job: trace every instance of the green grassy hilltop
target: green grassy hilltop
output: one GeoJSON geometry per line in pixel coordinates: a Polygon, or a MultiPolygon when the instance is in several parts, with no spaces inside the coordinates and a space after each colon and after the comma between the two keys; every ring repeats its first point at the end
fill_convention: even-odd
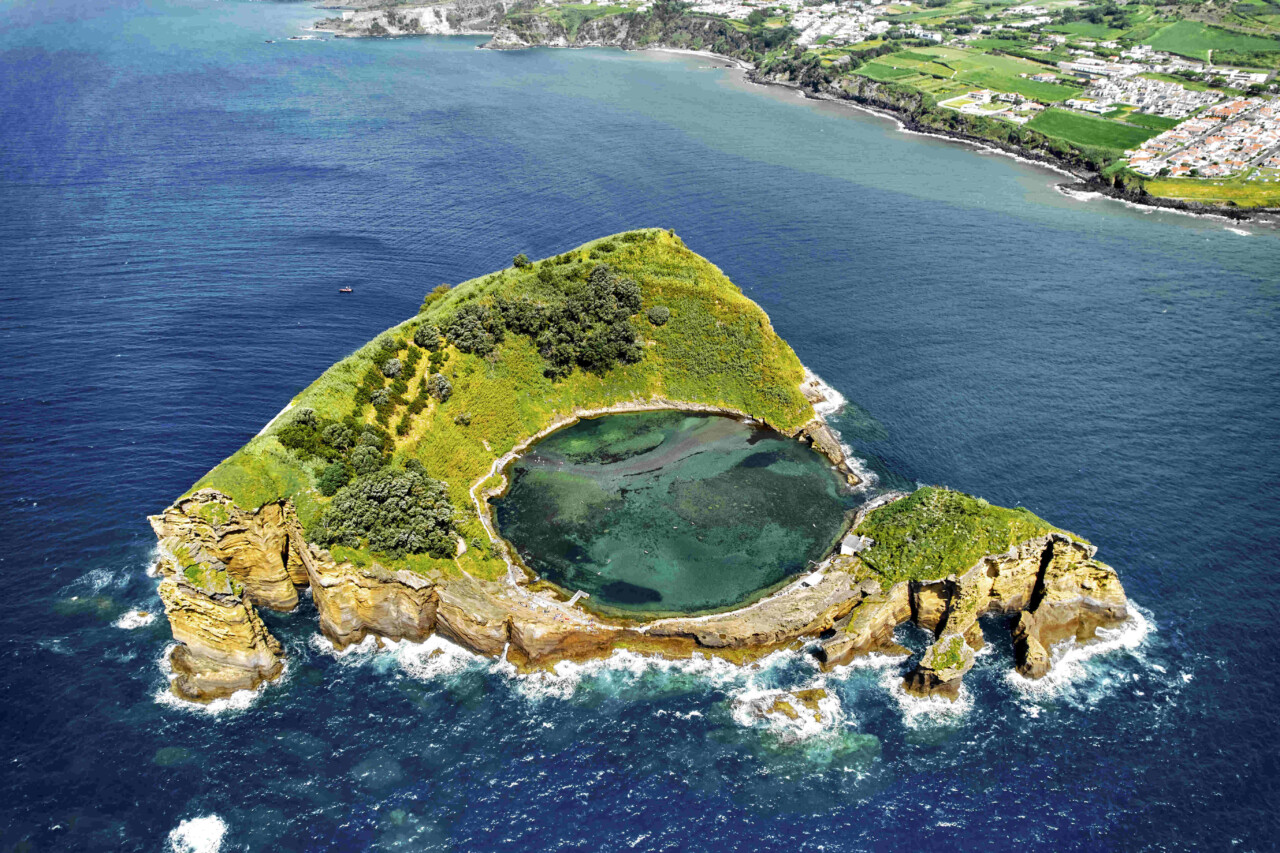
{"type": "Polygon", "coordinates": [[[575,410],[660,398],[734,408],[786,430],[813,420],[814,412],[799,390],[804,368],[793,351],[773,330],[766,314],[709,262],[687,249],[673,232],[645,229],[601,239],[536,263],[519,256],[514,267],[429,293],[419,315],[390,329],[334,365],[292,400],[289,410],[192,486],[218,488],[247,510],[279,498],[292,499],[311,538],[331,545],[336,557],[367,565],[375,553],[379,563],[446,577],[462,569],[477,577],[498,577],[504,562],[491,552],[468,490],[489,473],[494,462],[520,442],[575,410]],[[453,556],[454,532],[469,544],[464,554],[453,556]]]}

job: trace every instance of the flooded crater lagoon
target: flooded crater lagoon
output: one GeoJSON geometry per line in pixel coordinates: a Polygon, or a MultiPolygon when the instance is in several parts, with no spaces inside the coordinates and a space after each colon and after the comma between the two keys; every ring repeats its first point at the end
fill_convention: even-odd
{"type": "Polygon", "coordinates": [[[824,556],[842,532],[848,510],[859,502],[824,458],[805,445],[769,429],[727,417],[667,411],[619,414],[581,422],[542,440],[510,467],[511,490],[495,503],[498,528],[534,572],[568,591],[585,590],[594,608],[648,615],[693,612],[731,607],[759,596],[824,556]]]}

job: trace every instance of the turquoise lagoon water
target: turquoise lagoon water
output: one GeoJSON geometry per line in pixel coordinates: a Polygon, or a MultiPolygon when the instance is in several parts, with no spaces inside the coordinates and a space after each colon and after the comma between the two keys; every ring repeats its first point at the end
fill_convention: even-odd
{"type": "Polygon", "coordinates": [[[614,415],[583,421],[540,441],[510,467],[510,491],[495,503],[499,530],[533,571],[567,590],[588,592],[591,604],[630,614],[685,613],[733,606],[803,570],[826,555],[845,526],[845,512],[858,502],[827,460],[808,447],[771,430],[726,417],[654,412],[614,415]]]}
{"type": "Polygon", "coordinates": [[[701,58],[599,51],[476,52],[477,38],[283,42],[319,14],[308,5],[196,0],[0,0],[0,497],[0,655],[0,850],[172,850],[171,833],[237,850],[702,850],[1267,851],[1277,838],[1274,650],[1280,476],[1280,242],[1273,231],[1060,196],[1052,173],[955,144],[901,134],[887,121],[755,86],[701,58]],[[1012,676],[1007,625],[987,622],[989,644],[956,706],[922,706],[892,689],[908,661],[885,661],[822,675],[804,655],[781,655],[747,671],[700,661],[676,667],[628,656],[532,678],[452,650],[410,646],[336,656],[318,639],[314,610],[265,617],[291,655],[284,683],[206,712],[168,702],[158,662],[171,639],[163,622],[129,613],[160,608],[149,567],[155,542],[145,520],[250,437],[325,367],[416,309],[429,288],[635,226],[670,226],[744,288],[806,363],[852,401],[831,420],[885,488],[937,482],[1029,509],[1098,543],[1144,615],[1098,648],[1065,651],[1054,679],[1033,685],[1012,676]],[[839,719],[803,740],[734,712],[759,691],[822,684],[839,703],[839,719]]]}

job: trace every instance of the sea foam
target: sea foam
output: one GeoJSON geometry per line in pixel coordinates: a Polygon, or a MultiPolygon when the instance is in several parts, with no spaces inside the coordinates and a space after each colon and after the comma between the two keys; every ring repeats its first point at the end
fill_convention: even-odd
{"type": "Polygon", "coordinates": [[[182,821],[168,836],[170,848],[174,853],[219,853],[227,830],[225,822],[215,814],[211,814],[182,821]]]}

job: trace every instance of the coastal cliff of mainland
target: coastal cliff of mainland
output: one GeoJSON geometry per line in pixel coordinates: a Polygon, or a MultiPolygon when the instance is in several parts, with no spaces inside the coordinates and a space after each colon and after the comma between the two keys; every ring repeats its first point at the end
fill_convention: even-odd
{"type": "MultiPolygon", "coordinates": [[[[486,49],[617,47],[625,50],[664,49],[707,53],[738,65],[753,83],[790,87],[810,98],[848,103],[895,119],[904,130],[975,144],[1049,166],[1072,177],[1062,188],[1072,192],[1093,193],[1135,204],[1239,220],[1280,221],[1280,213],[1272,208],[1252,208],[1163,197],[1149,193],[1139,176],[1114,166],[1101,152],[1029,128],[939,107],[931,95],[911,87],[848,73],[855,63],[852,54],[835,63],[824,63],[798,49],[786,51],[787,28],[745,28],[726,18],[693,12],[675,0],[661,0],[645,11],[604,11],[590,15],[565,14],[561,9],[518,0],[446,0],[440,3],[377,3],[360,1],[344,16],[317,21],[316,29],[347,37],[396,37],[420,35],[487,35],[486,49]]],[[[856,61],[867,62],[896,49],[887,45],[862,52],[856,61]]]]}
{"type": "Polygon", "coordinates": [[[811,446],[854,485],[858,474],[820,413],[828,392],[773,329],[767,316],[713,265],[691,251],[671,232],[653,229],[613,235],[536,263],[518,255],[512,267],[427,295],[422,310],[331,367],[258,434],[151,521],[159,541],[159,589],[176,643],[169,655],[173,693],[203,703],[278,679],[287,653],[258,614],[261,609],[292,612],[309,589],[323,635],[338,649],[372,639],[421,641],[433,635],[526,669],[629,650],[675,658],[702,654],[744,663],[779,649],[806,650],[830,668],[871,652],[904,656],[903,687],[916,694],[954,698],[984,641],[979,616],[1007,616],[1019,672],[1033,679],[1050,671],[1053,644],[1125,620],[1128,606],[1116,571],[1095,559],[1095,546],[1023,509],[997,508],[978,498],[935,486],[879,496],[859,510],[846,537],[813,571],[755,602],[725,612],[644,620],[603,617],[527,570],[493,524],[488,500],[505,489],[507,464],[540,437],[584,417],[624,411],[675,409],[745,417],[811,446]],[[934,642],[913,662],[893,632],[907,621],[931,632],[934,642]]]}

